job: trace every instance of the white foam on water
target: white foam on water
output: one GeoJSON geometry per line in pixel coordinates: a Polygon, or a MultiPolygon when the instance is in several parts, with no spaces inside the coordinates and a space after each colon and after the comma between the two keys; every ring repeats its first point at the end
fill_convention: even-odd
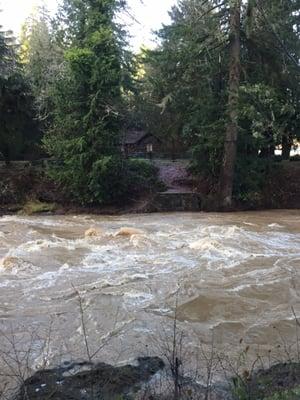
{"type": "MultiPolygon", "coordinates": [[[[62,225],[61,221],[57,220],[47,217],[37,217],[37,216],[29,218],[17,216],[15,215],[11,215],[9,216],[4,216],[0,217],[0,223],[16,223],[28,226],[33,226],[40,225],[50,227],[57,227],[62,225]]],[[[63,223],[65,225],[71,225],[69,222],[65,221],[63,223]]]]}
{"type": "Polygon", "coordinates": [[[257,224],[251,223],[249,222],[245,222],[244,220],[243,224],[249,226],[257,226],[257,224]]]}
{"type": "Polygon", "coordinates": [[[153,299],[153,295],[148,293],[131,291],[129,292],[125,292],[124,295],[125,298],[132,300],[133,303],[140,304],[142,303],[143,304],[146,302],[152,301],[153,299]]]}
{"type": "MultiPolygon", "coordinates": [[[[223,323],[222,332],[231,332],[236,321],[233,312],[238,312],[247,331],[252,326],[256,317],[261,328],[267,315],[269,324],[280,320],[289,307],[287,296],[294,302],[297,297],[296,291],[292,292],[291,276],[299,286],[300,273],[300,235],[297,231],[297,220],[300,227],[300,219],[293,215],[292,230],[285,224],[286,214],[277,213],[278,217],[256,213],[244,215],[236,214],[196,214],[134,215],[118,217],[82,216],[52,218],[8,216],[0,219],[1,230],[12,232],[3,239],[0,233],[1,256],[16,257],[34,266],[20,271],[17,266],[14,275],[0,267],[0,304],[7,300],[15,311],[11,312],[16,320],[25,313],[27,306],[35,323],[39,324],[40,318],[45,318],[45,307],[55,314],[61,312],[68,338],[74,334],[74,326],[78,327],[77,303],[73,285],[80,291],[92,321],[104,311],[103,328],[111,332],[111,324],[106,324],[105,319],[112,318],[118,308],[122,314],[122,320],[130,321],[132,317],[141,319],[141,332],[134,324],[135,336],[146,334],[142,331],[161,329],[162,324],[170,322],[171,309],[180,284],[181,301],[188,303],[206,293],[214,293],[215,304],[207,305],[217,311],[211,313],[208,321],[197,323],[197,310],[191,311],[195,317],[191,326],[187,317],[186,328],[196,330],[200,327],[204,331],[223,323]],[[123,226],[132,226],[147,233],[120,237],[113,236],[123,226]],[[101,237],[85,238],[83,233],[91,226],[101,228],[104,233],[101,237]],[[11,300],[20,295],[23,304],[11,300]],[[233,299],[233,304],[221,303],[224,299],[233,299]],[[276,290],[272,300],[272,289],[276,290]],[[263,296],[266,287],[266,301],[263,296]],[[40,270],[34,269],[37,263],[40,270]]],[[[122,339],[126,340],[131,328],[122,339]]],[[[90,334],[98,339],[95,331],[90,334]]]]}
{"type": "Polygon", "coordinates": [[[208,237],[200,239],[199,240],[190,244],[189,247],[190,249],[204,251],[214,251],[219,252],[223,250],[224,248],[221,243],[208,237]]]}
{"type": "Polygon", "coordinates": [[[5,274],[15,275],[20,276],[25,276],[35,271],[39,271],[40,269],[41,268],[21,258],[14,256],[12,252],[9,252],[5,257],[0,260],[0,271],[5,274]]]}
{"type": "Polygon", "coordinates": [[[233,288],[230,288],[226,290],[229,292],[239,292],[249,288],[260,287],[264,287],[268,285],[275,285],[278,283],[284,283],[285,281],[289,281],[290,278],[288,277],[284,277],[286,278],[270,280],[263,282],[255,282],[247,284],[241,284],[233,288]]]}
{"type": "Polygon", "coordinates": [[[277,223],[272,223],[267,225],[269,226],[267,227],[272,228],[285,228],[283,226],[277,223]]]}

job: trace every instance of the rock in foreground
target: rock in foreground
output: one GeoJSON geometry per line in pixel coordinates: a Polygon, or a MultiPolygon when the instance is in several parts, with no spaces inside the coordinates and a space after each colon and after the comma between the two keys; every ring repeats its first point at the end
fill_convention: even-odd
{"type": "Polygon", "coordinates": [[[52,369],[38,371],[23,383],[17,400],[27,399],[28,400],[79,400],[77,399],[88,400],[96,399],[103,400],[107,400],[132,399],[135,391],[139,389],[140,385],[148,380],[161,369],[165,367],[162,360],[156,357],[139,358],[137,366],[129,365],[118,367],[114,367],[104,363],[93,364],[89,363],[77,363],[52,369]]]}

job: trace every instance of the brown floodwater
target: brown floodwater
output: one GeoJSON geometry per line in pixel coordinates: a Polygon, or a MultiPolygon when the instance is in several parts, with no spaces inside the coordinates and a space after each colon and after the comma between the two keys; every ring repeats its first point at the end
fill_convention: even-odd
{"type": "Polygon", "coordinates": [[[41,347],[45,353],[45,337],[51,338],[47,346],[47,358],[50,363],[69,358],[86,357],[78,295],[76,291],[80,293],[84,322],[91,354],[97,352],[96,358],[111,362],[125,361],[146,353],[158,353],[172,331],[175,306],[177,302],[178,329],[183,330],[190,355],[202,343],[208,345],[213,339],[215,346],[234,353],[240,345],[240,340],[258,350],[265,351],[283,339],[290,343],[295,338],[295,324],[292,309],[300,315],[300,211],[279,211],[231,213],[227,214],[180,213],[113,216],[41,216],[35,217],[5,216],[0,219],[0,345],[6,340],[3,335],[14,335],[23,346],[30,348],[37,367],[41,361],[41,347]],[[130,236],[116,236],[117,231],[125,227],[138,228],[141,232],[130,236]],[[85,237],[85,233],[90,227],[103,231],[99,236],[85,237]]]}

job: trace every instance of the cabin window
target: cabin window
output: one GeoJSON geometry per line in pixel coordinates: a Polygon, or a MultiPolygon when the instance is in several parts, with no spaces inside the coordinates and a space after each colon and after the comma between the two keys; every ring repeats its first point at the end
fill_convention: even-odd
{"type": "Polygon", "coordinates": [[[153,151],[153,144],[151,143],[146,145],[146,149],[147,153],[152,153],[153,151]]]}

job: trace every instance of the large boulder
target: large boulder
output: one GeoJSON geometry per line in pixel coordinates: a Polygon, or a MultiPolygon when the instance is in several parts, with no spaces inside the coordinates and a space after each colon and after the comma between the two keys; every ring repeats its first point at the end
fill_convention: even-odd
{"type": "Polygon", "coordinates": [[[56,368],[52,369],[38,371],[31,377],[24,382],[16,399],[21,400],[25,399],[30,400],[92,400],[98,399],[105,400],[133,399],[135,391],[139,390],[141,383],[148,381],[151,377],[164,367],[163,361],[157,357],[145,357],[137,359],[137,365],[128,365],[116,367],[103,363],[94,364],[85,362],[81,363],[74,363],[56,368]]]}

